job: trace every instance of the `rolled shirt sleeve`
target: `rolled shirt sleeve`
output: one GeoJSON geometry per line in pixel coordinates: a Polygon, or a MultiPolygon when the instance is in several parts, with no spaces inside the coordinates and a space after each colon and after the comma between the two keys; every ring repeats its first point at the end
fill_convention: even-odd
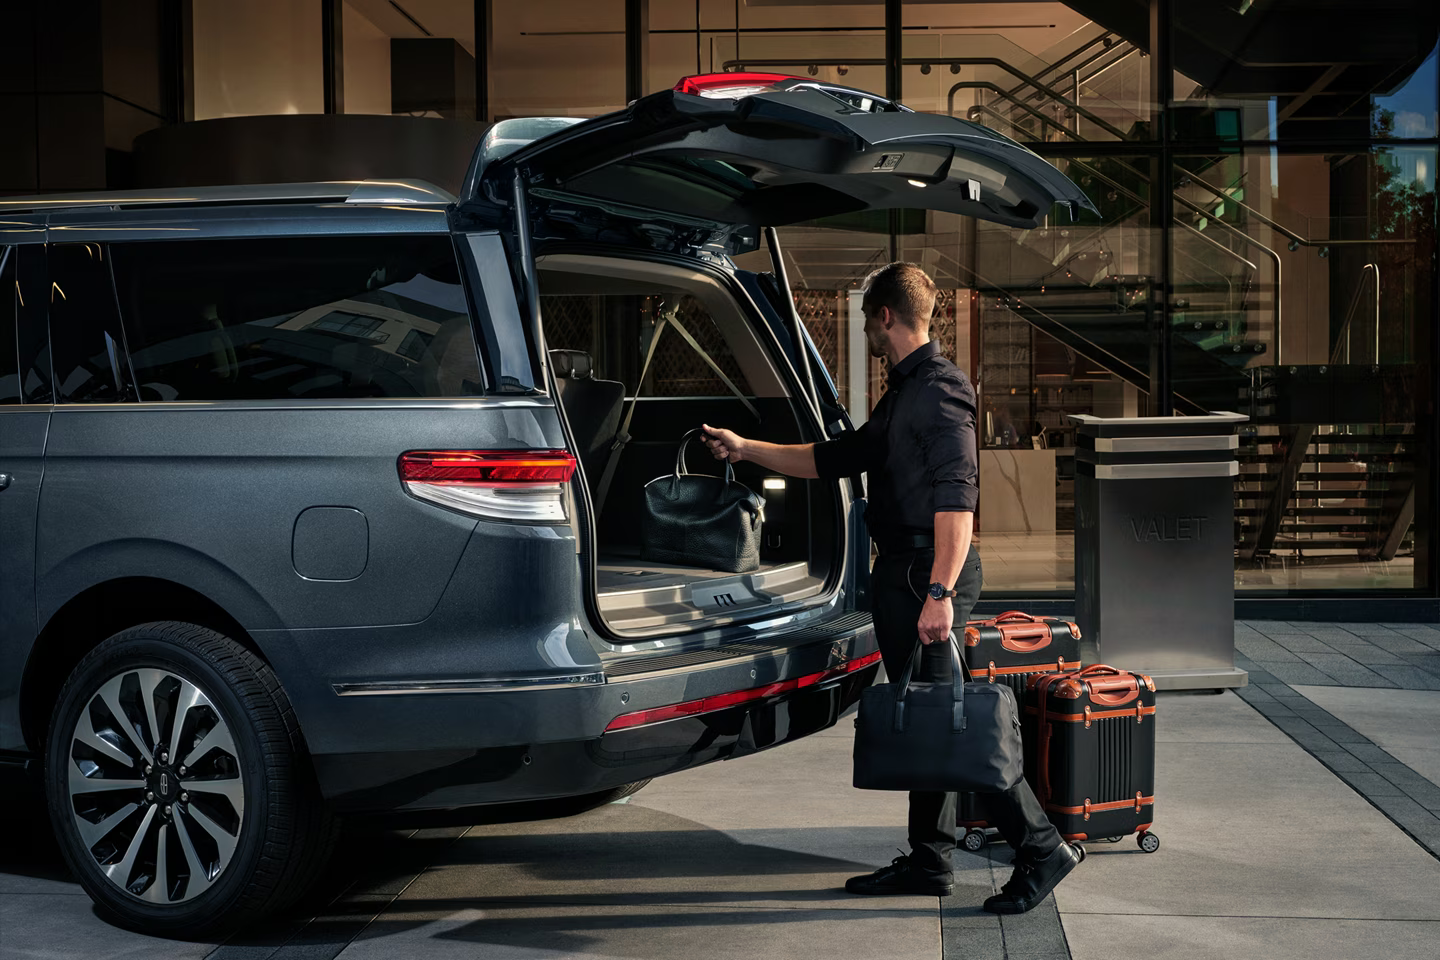
{"type": "Polygon", "coordinates": [[[867,458],[869,421],[858,429],[834,439],[817,443],[814,448],[814,458],[818,477],[824,479],[837,479],[856,475],[868,469],[867,458]]]}
{"type": "Polygon", "coordinates": [[[934,512],[974,512],[978,504],[978,467],[974,394],[966,382],[938,378],[917,384],[923,391],[918,407],[928,413],[917,426],[917,440],[922,459],[923,469],[933,491],[934,512]]]}

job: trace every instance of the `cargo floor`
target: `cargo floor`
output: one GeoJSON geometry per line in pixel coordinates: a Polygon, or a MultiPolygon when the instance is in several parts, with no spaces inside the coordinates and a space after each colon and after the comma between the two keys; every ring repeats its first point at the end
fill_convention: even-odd
{"type": "Polygon", "coordinates": [[[669,626],[728,617],[758,606],[802,599],[820,592],[825,577],[813,574],[806,561],[763,562],[757,570],[741,574],[696,567],[645,563],[636,556],[602,554],[597,564],[597,590],[600,609],[612,630],[653,632],[669,626]]]}

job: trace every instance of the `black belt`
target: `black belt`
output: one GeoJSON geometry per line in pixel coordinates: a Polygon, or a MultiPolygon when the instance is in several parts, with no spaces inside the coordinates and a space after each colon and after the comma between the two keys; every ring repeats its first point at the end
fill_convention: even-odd
{"type": "Polygon", "coordinates": [[[930,534],[918,534],[909,536],[904,536],[874,540],[881,554],[890,554],[910,552],[934,548],[934,536],[930,534]]]}

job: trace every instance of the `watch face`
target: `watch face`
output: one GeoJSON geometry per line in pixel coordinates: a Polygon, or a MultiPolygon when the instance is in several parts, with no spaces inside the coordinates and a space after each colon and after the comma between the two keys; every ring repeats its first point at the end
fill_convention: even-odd
{"type": "Polygon", "coordinates": [[[929,588],[930,596],[934,599],[939,600],[944,598],[946,591],[942,584],[937,582],[931,584],[929,588]]]}

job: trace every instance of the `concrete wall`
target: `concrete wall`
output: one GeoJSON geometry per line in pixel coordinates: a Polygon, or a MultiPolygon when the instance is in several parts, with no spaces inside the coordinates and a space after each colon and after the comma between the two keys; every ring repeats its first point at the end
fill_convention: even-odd
{"type": "Polygon", "coordinates": [[[323,112],[322,19],[320,3],[291,0],[193,0],[194,120],[222,117],[323,112]]]}
{"type": "Polygon", "coordinates": [[[343,7],[344,112],[350,114],[388,114],[392,113],[391,100],[391,83],[390,36],[348,2],[343,7]]]}

